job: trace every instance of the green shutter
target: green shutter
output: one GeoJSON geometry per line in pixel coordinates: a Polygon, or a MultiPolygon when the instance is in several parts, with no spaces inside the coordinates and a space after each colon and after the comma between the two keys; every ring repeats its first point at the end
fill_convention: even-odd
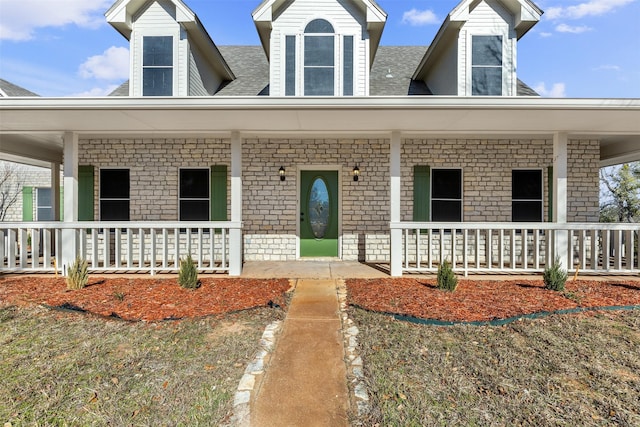
{"type": "Polygon", "coordinates": [[[78,221],[94,221],[94,167],[90,165],[80,165],[78,171],[78,221]]]}
{"type": "Polygon", "coordinates": [[[548,222],[553,222],[553,166],[549,166],[547,169],[548,177],[548,222]]]}
{"type": "Polygon", "coordinates": [[[413,221],[426,222],[430,220],[430,167],[422,165],[415,165],[414,167],[413,202],[413,221]]]}
{"type": "Polygon", "coordinates": [[[22,190],[22,197],[23,207],[22,220],[28,222],[33,221],[33,187],[25,186],[22,190]]]}
{"type": "Polygon", "coordinates": [[[211,221],[227,221],[227,165],[213,165],[211,168],[211,184],[210,188],[211,194],[210,203],[211,221]]]}

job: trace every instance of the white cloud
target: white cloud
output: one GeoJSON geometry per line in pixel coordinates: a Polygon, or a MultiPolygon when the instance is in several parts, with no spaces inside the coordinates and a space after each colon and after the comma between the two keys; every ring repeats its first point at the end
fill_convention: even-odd
{"type": "Polygon", "coordinates": [[[565,87],[565,83],[554,83],[550,89],[546,89],[546,84],[542,82],[535,86],[533,89],[543,97],[558,98],[562,98],[566,97],[565,87]]]}
{"type": "Polygon", "coordinates": [[[440,21],[432,10],[425,10],[421,11],[414,8],[403,13],[402,23],[407,24],[414,26],[418,26],[434,24],[439,24],[440,21]]]}
{"type": "Polygon", "coordinates": [[[599,16],[608,13],[635,1],[636,0],[590,0],[576,5],[565,7],[551,7],[546,10],[545,13],[546,18],[554,20],[562,18],[573,19],[580,19],[589,16],[599,16]]]}
{"type": "Polygon", "coordinates": [[[112,4],[113,0],[1,0],[0,27],[0,40],[7,40],[22,41],[32,39],[37,28],[48,27],[59,27],[72,24],[87,28],[96,28],[105,23],[103,14],[112,4]]]}
{"type": "Polygon", "coordinates": [[[553,34],[554,33],[546,32],[540,32],[540,36],[544,38],[551,37],[553,34]]]}
{"type": "Polygon", "coordinates": [[[572,26],[565,24],[560,24],[555,28],[557,32],[565,33],[580,34],[586,32],[591,31],[591,28],[587,26],[572,26]]]}
{"type": "Polygon", "coordinates": [[[129,50],[124,47],[116,47],[112,46],[105,51],[100,55],[89,57],[84,63],[80,65],[78,73],[83,78],[94,78],[104,80],[110,80],[125,79],[129,77],[129,50]]]}
{"type": "Polygon", "coordinates": [[[102,97],[107,96],[115,90],[119,85],[110,85],[104,88],[94,88],[87,91],[70,95],[68,96],[75,97],[102,97]]]}
{"type": "Polygon", "coordinates": [[[595,71],[621,71],[621,67],[616,65],[609,64],[605,64],[598,67],[594,68],[595,71]]]}

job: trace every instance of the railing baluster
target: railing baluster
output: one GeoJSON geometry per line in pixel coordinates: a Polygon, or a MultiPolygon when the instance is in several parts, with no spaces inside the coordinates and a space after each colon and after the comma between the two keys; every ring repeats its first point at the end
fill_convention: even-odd
{"type": "Polygon", "coordinates": [[[432,249],[433,241],[432,228],[428,228],[427,231],[427,239],[428,237],[427,245],[428,251],[427,256],[428,264],[428,268],[430,271],[433,267],[433,262],[432,255],[433,247],[432,249]]]}
{"type": "Polygon", "coordinates": [[[179,228],[175,228],[174,231],[175,245],[174,252],[175,250],[174,259],[174,267],[175,269],[179,269],[180,263],[180,245],[181,237],[179,228]]]}
{"type": "Polygon", "coordinates": [[[120,228],[116,228],[115,231],[115,268],[118,269],[121,267],[121,258],[122,254],[121,252],[122,246],[121,248],[122,243],[121,232],[122,231],[120,228]]]}
{"type": "Polygon", "coordinates": [[[143,227],[138,229],[139,245],[139,255],[138,268],[142,270],[146,268],[145,255],[145,235],[143,227]]]}
{"type": "Polygon", "coordinates": [[[416,246],[416,268],[419,269],[421,268],[421,241],[420,243],[421,237],[421,228],[420,230],[419,228],[415,230],[416,246]]]}
{"type": "Polygon", "coordinates": [[[168,229],[163,227],[162,231],[163,239],[162,262],[162,266],[163,270],[168,268],[169,250],[169,244],[168,229]]]}
{"type": "Polygon", "coordinates": [[[463,267],[465,278],[468,274],[468,230],[465,228],[463,231],[463,261],[462,259],[463,265],[463,267]]]}
{"type": "Polygon", "coordinates": [[[34,227],[31,231],[31,266],[34,270],[39,268],[40,239],[40,230],[34,227]]]}
{"type": "Polygon", "coordinates": [[[203,230],[202,228],[198,228],[198,266],[201,270],[203,267],[203,230]]]}
{"type": "Polygon", "coordinates": [[[5,266],[5,259],[7,252],[7,234],[4,229],[0,229],[0,268],[4,268],[5,266]]]}
{"type": "Polygon", "coordinates": [[[221,267],[224,269],[228,269],[229,267],[227,260],[227,230],[228,229],[224,228],[221,231],[221,267]]]}
{"type": "Polygon", "coordinates": [[[150,227],[150,254],[149,258],[150,270],[150,274],[153,275],[155,274],[156,260],[156,229],[152,227],[151,229],[150,227]]]}
{"type": "Polygon", "coordinates": [[[599,259],[598,238],[598,230],[590,230],[590,237],[591,239],[590,244],[591,248],[590,265],[591,270],[595,271],[598,270],[599,259]]]}
{"type": "Polygon", "coordinates": [[[127,267],[128,269],[132,268],[133,264],[134,242],[133,235],[133,231],[131,228],[127,228],[126,233],[126,237],[127,241],[126,248],[127,255],[126,260],[127,267]]]}
{"type": "Polygon", "coordinates": [[[522,263],[521,265],[523,270],[528,270],[529,266],[528,259],[528,230],[526,229],[522,229],[521,231],[522,249],[522,263]]]}
{"type": "Polygon", "coordinates": [[[621,230],[614,230],[614,263],[615,269],[620,270],[622,269],[622,261],[623,253],[622,248],[623,250],[622,234],[621,230]]]}
{"type": "Polygon", "coordinates": [[[485,266],[489,269],[492,269],[492,262],[493,264],[492,257],[493,244],[492,239],[492,231],[490,228],[486,230],[486,253],[485,257],[487,266],[485,266]]]}

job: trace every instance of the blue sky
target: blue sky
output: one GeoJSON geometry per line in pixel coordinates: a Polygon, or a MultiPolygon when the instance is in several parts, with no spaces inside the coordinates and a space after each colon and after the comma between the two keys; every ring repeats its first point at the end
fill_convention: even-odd
{"type": "MultiPolygon", "coordinates": [[[[0,0],[0,77],[44,96],[104,96],[128,78],[128,42],[104,21],[104,13],[116,0],[0,0]]],[[[537,0],[536,4],[545,11],[542,20],[518,43],[518,77],[546,97],[597,98],[640,98],[640,0],[537,0]]],[[[387,12],[388,17],[382,40],[383,45],[428,45],[446,16],[461,0],[378,0],[379,5],[387,12]]],[[[258,45],[259,41],[250,15],[261,0],[183,0],[197,14],[217,45],[258,45]]]]}

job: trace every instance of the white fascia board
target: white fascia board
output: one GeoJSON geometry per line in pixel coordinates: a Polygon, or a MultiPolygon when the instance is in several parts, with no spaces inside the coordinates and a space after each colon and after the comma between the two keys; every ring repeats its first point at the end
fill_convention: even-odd
{"type": "Polygon", "coordinates": [[[275,0],[266,0],[257,6],[252,13],[252,17],[255,22],[262,21],[267,21],[272,22],[272,6],[275,0]]]}
{"type": "Polygon", "coordinates": [[[378,5],[372,2],[367,0],[362,1],[366,8],[367,13],[366,14],[366,19],[368,23],[379,22],[386,22],[388,14],[378,5]]]}

